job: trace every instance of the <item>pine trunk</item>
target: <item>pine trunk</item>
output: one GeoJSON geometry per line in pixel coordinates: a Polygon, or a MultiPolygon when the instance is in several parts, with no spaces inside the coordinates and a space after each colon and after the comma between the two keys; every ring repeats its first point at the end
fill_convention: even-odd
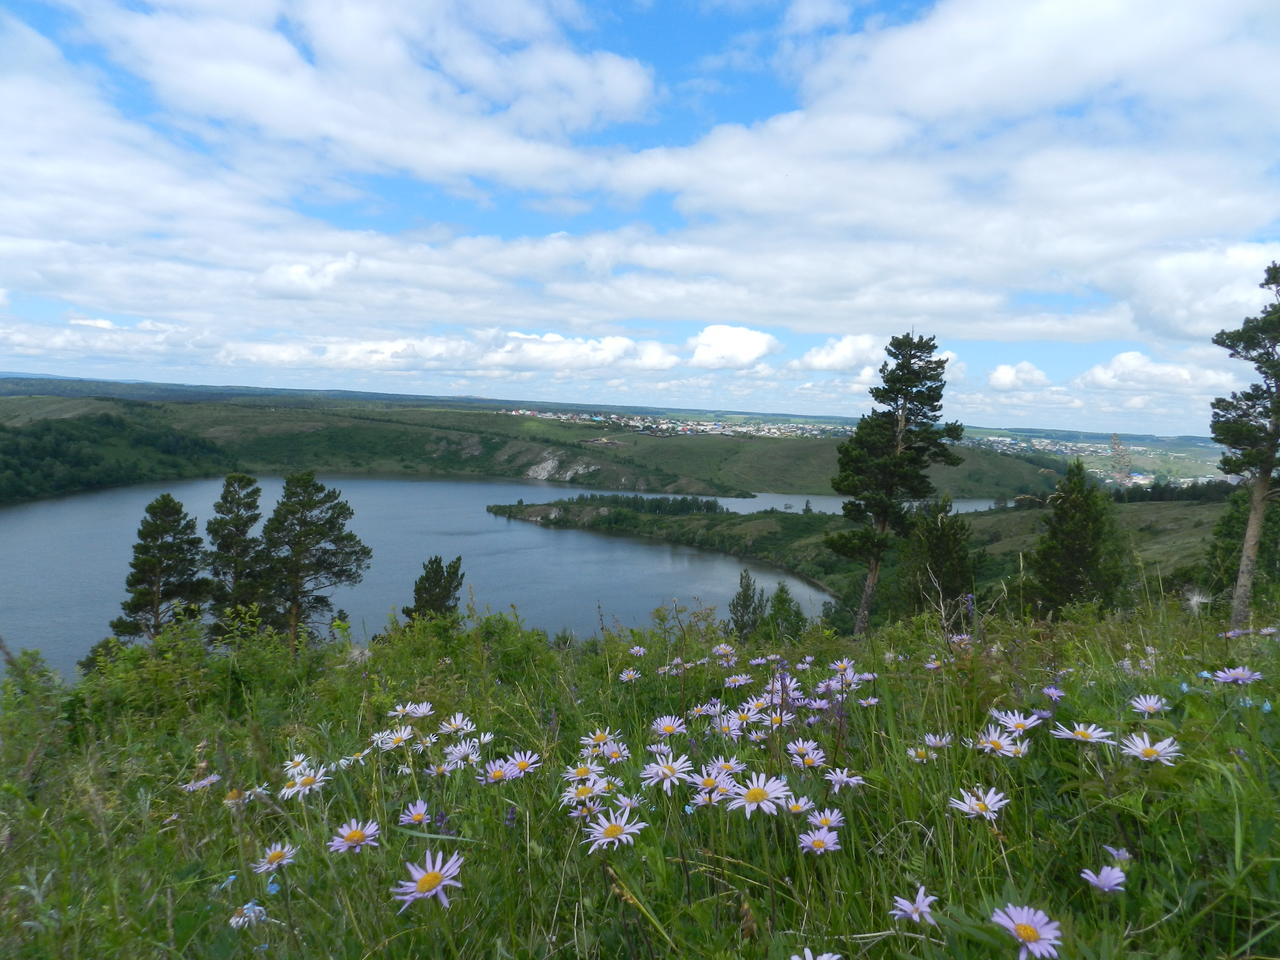
{"type": "Polygon", "coordinates": [[[866,633],[868,625],[870,604],[878,581],[881,564],[880,558],[877,556],[870,559],[868,563],[868,571],[855,621],[854,634],[860,636],[866,633]]]}
{"type": "Polygon", "coordinates": [[[1266,470],[1252,480],[1250,494],[1250,506],[1242,548],[1236,583],[1233,592],[1230,624],[1232,629],[1242,629],[1250,619],[1252,590],[1269,492],[1271,470],[1266,470]]]}

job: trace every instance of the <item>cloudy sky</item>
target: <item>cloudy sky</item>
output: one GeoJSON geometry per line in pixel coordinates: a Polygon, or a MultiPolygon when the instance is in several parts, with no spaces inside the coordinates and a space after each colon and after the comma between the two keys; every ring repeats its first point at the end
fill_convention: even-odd
{"type": "Polygon", "coordinates": [[[0,370],[99,377],[856,415],[866,410],[886,339],[907,330],[933,335],[950,358],[946,415],[969,423],[1207,434],[1209,399],[1249,382],[1251,370],[1208,342],[1213,333],[1261,310],[1263,266],[1280,256],[1280,13],[1274,0],[601,0],[0,0],[0,370]]]}

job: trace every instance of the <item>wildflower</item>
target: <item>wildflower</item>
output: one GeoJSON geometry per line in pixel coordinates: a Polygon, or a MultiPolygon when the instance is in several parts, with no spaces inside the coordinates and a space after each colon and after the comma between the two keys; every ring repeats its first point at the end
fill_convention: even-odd
{"type": "Polygon", "coordinates": [[[836,832],[826,827],[819,827],[812,831],[800,834],[798,839],[800,847],[803,852],[809,852],[819,855],[841,849],[836,832]]]}
{"type": "Polygon", "coordinates": [[[391,730],[383,731],[376,740],[375,745],[385,752],[406,745],[416,738],[416,734],[412,727],[406,725],[402,725],[391,730]]]}
{"type": "Polygon", "coordinates": [[[399,719],[403,719],[409,716],[412,704],[397,704],[393,709],[387,712],[387,716],[399,719]]]}
{"type": "Polygon", "coordinates": [[[635,834],[648,825],[642,821],[630,821],[630,810],[625,809],[613,815],[602,815],[588,827],[588,837],[581,842],[592,844],[588,851],[594,854],[601,846],[617,847],[619,843],[631,844],[635,834]]]}
{"type": "Polygon", "coordinates": [[[251,901],[236,909],[228,922],[233,928],[240,929],[252,926],[266,919],[267,911],[255,901],[251,901]]]}
{"type": "Polygon", "coordinates": [[[737,708],[731,718],[741,725],[746,725],[758,722],[760,718],[760,707],[754,702],[748,701],[737,708]]]}
{"type": "Polygon", "coordinates": [[[611,731],[607,728],[599,728],[591,733],[580,738],[579,743],[584,746],[601,745],[613,741],[621,739],[622,735],[621,731],[611,731]]]}
{"type": "Polygon", "coordinates": [[[304,769],[308,769],[312,766],[313,762],[307,755],[299,753],[295,755],[288,761],[283,764],[283,772],[287,774],[293,774],[304,769]]]}
{"type": "Polygon", "coordinates": [[[954,798],[949,799],[950,806],[961,811],[970,818],[981,817],[994,821],[1000,809],[1009,802],[1003,794],[993,789],[983,791],[982,787],[978,785],[973,793],[962,790],[960,799],[954,798]]]}
{"type": "Polygon", "coordinates": [[[937,925],[931,914],[931,904],[939,898],[926,894],[926,889],[922,884],[918,889],[916,897],[914,901],[895,896],[894,901],[895,906],[890,911],[890,915],[896,919],[910,919],[918,923],[925,922],[932,925],[937,925]]]}
{"type": "Polygon", "coordinates": [[[827,666],[834,673],[841,674],[854,669],[853,661],[843,658],[839,658],[827,666]]]}
{"type": "Polygon", "coordinates": [[[364,749],[347,756],[342,757],[338,762],[339,768],[346,769],[356,763],[363,765],[365,760],[371,751],[368,749],[364,749]]]}
{"type": "Polygon", "coordinates": [[[439,734],[449,734],[464,735],[475,730],[475,724],[461,712],[456,712],[450,717],[440,723],[438,729],[439,734]]]}
{"type": "Polygon", "coordinates": [[[639,799],[626,795],[619,794],[612,798],[616,809],[621,810],[639,810],[643,805],[639,799]]]}
{"type": "Polygon", "coordinates": [[[252,869],[258,874],[272,872],[281,867],[292,863],[297,852],[297,848],[293,845],[276,843],[269,847],[263,857],[253,865],[252,869]]]}
{"type": "Polygon", "coordinates": [[[687,732],[686,725],[681,718],[671,715],[667,715],[656,718],[651,725],[651,731],[658,736],[669,737],[679,733],[687,732]]]}
{"type": "Polygon", "coordinates": [[[1121,740],[1121,752],[1145,761],[1157,761],[1167,766],[1172,766],[1174,758],[1182,755],[1174,738],[1168,738],[1153,744],[1146,733],[1129,735],[1121,740]]]}
{"type": "Polygon", "coordinates": [[[923,764],[937,758],[937,753],[929,750],[923,747],[915,747],[907,749],[907,756],[915,762],[923,764]]]}
{"type": "Polygon", "coordinates": [[[645,656],[647,652],[645,647],[638,645],[631,647],[628,652],[632,655],[637,657],[641,657],[645,656]]]}
{"type": "Polygon", "coordinates": [[[590,779],[598,776],[603,772],[603,768],[596,764],[589,762],[583,762],[574,767],[568,767],[562,775],[562,779],[573,781],[580,781],[590,779]]]}
{"type": "Polygon", "coordinates": [[[641,674],[633,668],[627,668],[620,672],[618,676],[619,681],[626,683],[634,682],[640,678],[641,674]]]}
{"type": "Polygon", "coordinates": [[[734,799],[729,803],[729,809],[742,808],[748,818],[755,809],[760,808],[770,815],[776,813],[777,803],[784,802],[790,792],[785,781],[759,773],[751,776],[747,784],[736,786],[734,799]]]}
{"type": "Polygon", "coordinates": [[[1131,861],[1133,859],[1131,854],[1126,848],[1120,847],[1113,847],[1104,844],[1103,849],[1107,851],[1115,861],[1122,863],[1131,861]]]}
{"type": "Polygon", "coordinates": [[[924,741],[926,746],[934,748],[946,748],[952,745],[953,734],[948,733],[943,735],[931,734],[925,734],[924,741]]]}
{"type": "Polygon", "coordinates": [[[237,788],[231,788],[224,797],[222,803],[230,809],[241,809],[248,803],[248,796],[244,791],[237,788]]]}
{"type": "Polygon", "coordinates": [[[830,769],[823,777],[831,784],[833,793],[838,793],[844,786],[855,787],[865,785],[864,777],[850,774],[847,768],[830,769]]]}
{"type": "Polygon", "coordinates": [[[483,772],[476,775],[476,781],[484,783],[498,783],[519,777],[521,774],[511,762],[505,759],[490,761],[486,764],[483,772]]]}
{"type": "Polygon", "coordinates": [[[815,805],[813,801],[807,797],[793,797],[788,802],[786,806],[788,812],[795,814],[805,813],[811,811],[815,805]]]}
{"type": "Polygon", "coordinates": [[[1122,870],[1114,866],[1104,866],[1096,874],[1088,869],[1081,870],[1080,876],[1097,889],[1103,892],[1115,892],[1123,890],[1126,877],[1122,870]]]}
{"type": "Polygon", "coordinates": [[[1025,757],[1029,752],[1030,748],[1030,744],[1024,741],[1018,740],[1014,740],[1010,745],[1006,756],[1017,758],[1025,757]]]}
{"type": "Polygon", "coordinates": [[[1159,695],[1139,695],[1128,701],[1135,712],[1150,715],[1169,709],[1169,705],[1159,695]]]}
{"type": "Polygon", "coordinates": [[[324,785],[328,780],[327,767],[322,766],[314,770],[304,769],[299,771],[294,780],[288,782],[279,792],[279,796],[283,799],[288,799],[294,796],[302,797],[324,785]]]}
{"type": "Polygon", "coordinates": [[[670,794],[675,784],[684,778],[687,773],[692,769],[692,764],[685,755],[681,755],[678,759],[668,756],[663,760],[646,765],[642,771],[642,785],[649,786],[660,784],[666,793],[670,794]]]}
{"type": "Polygon", "coordinates": [[[1002,712],[993,710],[992,715],[1006,730],[1015,735],[1020,735],[1041,723],[1041,718],[1033,714],[1024,714],[1012,711],[1002,712]]]}
{"type": "Polygon", "coordinates": [[[724,684],[726,688],[735,688],[747,685],[753,682],[750,674],[735,674],[726,677],[724,684]]]}
{"type": "Polygon", "coordinates": [[[1262,674],[1241,666],[1232,668],[1216,671],[1213,675],[1213,679],[1220,683],[1233,683],[1244,685],[1262,678],[1262,674]]]}
{"type": "Polygon", "coordinates": [[[183,790],[190,793],[203,789],[221,780],[221,775],[214,773],[200,779],[182,785],[183,790]]]}
{"type": "Polygon", "coordinates": [[[600,755],[606,759],[610,764],[614,764],[622,762],[630,758],[631,754],[629,749],[625,743],[617,742],[611,742],[602,746],[600,755]]]}
{"type": "Polygon", "coordinates": [[[740,738],[742,734],[742,723],[735,717],[724,716],[719,718],[715,726],[716,732],[725,737],[736,740],[740,738]]]}
{"type": "Polygon", "coordinates": [[[772,712],[768,718],[768,722],[771,727],[776,728],[787,726],[791,724],[795,718],[794,714],[784,710],[772,712]]]}
{"type": "Polygon", "coordinates": [[[331,852],[358,852],[365,846],[378,846],[376,839],[379,832],[379,824],[373,820],[362,824],[355,818],[340,826],[338,832],[329,843],[328,847],[331,852]]]}
{"type": "Polygon", "coordinates": [[[803,754],[792,755],[792,765],[805,769],[814,769],[819,768],[825,765],[825,752],[817,747],[803,754]]]}
{"type": "Polygon", "coordinates": [[[446,862],[443,854],[434,854],[427,852],[422,866],[412,863],[405,864],[411,875],[411,880],[401,882],[392,889],[394,899],[403,901],[402,912],[415,900],[437,897],[444,908],[449,906],[447,887],[462,887],[461,883],[455,879],[465,859],[455,852],[446,862]]]}
{"type": "Polygon", "coordinates": [[[1054,737],[1065,739],[1072,739],[1087,742],[1114,744],[1113,734],[1094,724],[1077,724],[1069,729],[1059,722],[1051,732],[1054,737]]]}
{"type": "Polygon", "coordinates": [[[1056,702],[1060,700],[1065,696],[1065,691],[1051,685],[1042,688],[1042,693],[1049,698],[1056,702]]]}
{"type": "Polygon", "coordinates": [[[998,909],[993,912],[992,921],[1004,927],[1022,945],[1017,960],[1025,960],[1028,953],[1037,958],[1054,958],[1058,956],[1056,948],[1060,943],[1059,924],[1050,920],[1044,912],[1028,906],[1015,906],[1009,903],[1004,910],[998,909]]]}
{"type": "Polygon", "coordinates": [[[1011,737],[1002,732],[999,727],[991,726],[983,731],[975,742],[974,746],[982,751],[999,755],[1008,755],[1011,746],[1014,741],[1011,737]]]}
{"type": "Polygon", "coordinates": [[[871,698],[860,699],[857,701],[861,707],[870,707],[878,704],[880,701],[878,697],[869,697],[871,698]]]}
{"type": "Polygon", "coordinates": [[[840,955],[828,952],[815,956],[809,948],[805,946],[803,956],[796,954],[791,956],[790,960],[841,960],[840,955]]]}
{"type": "Polygon", "coordinates": [[[515,770],[517,775],[522,776],[531,770],[541,767],[541,757],[535,752],[524,751],[513,754],[507,761],[515,770]]]}
{"type": "Polygon", "coordinates": [[[837,809],[832,808],[828,808],[818,812],[810,813],[807,820],[810,824],[818,827],[833,828],[837,828],[844,825],[844,818],[842,812],[837,809]]]}
{"type": "Polygon", "coordinates": [[[420,799],[406,807],[399,819],[399,825],[422,825],[428,820],[428,812],[427,803],[420,799]]]}
{"type": "Polygon", "coordinates": [[[594,777],[589,780],[580,781],[565,788],[560,800],[561,806],[576,806],[589,801],[593,797],[600,793],[600,781],[594,777]]]}
{"type": "Polygon", "coordinates": [[[728,774],[712,765],[704,765],[698,775],[689,775],[685,778],[698,790],[708,792],[722,793],[732,788],[733,782],[728,774]]]}

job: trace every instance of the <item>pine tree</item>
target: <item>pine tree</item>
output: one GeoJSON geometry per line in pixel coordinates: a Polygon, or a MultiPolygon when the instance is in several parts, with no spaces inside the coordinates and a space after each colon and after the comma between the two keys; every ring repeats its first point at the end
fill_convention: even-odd
{"type": "Polygon", "coordinates": [[[1223,473],[1242,477],[1249,494],[1249,512],[1244,532],[1232,599],[1231,626],[1240,629],[1249,619],[1255,574],[1268,502],[1275,497],[1280,447],[1280,264],[1271,262],[1259,287],[1273,291],[1274,302],[1265,306],[1259,317],[1246,318],[1238,330],[1222,330],[1212,338],[1215,344],[1228,350],[1232,358],[1252,362],[1262,381],[1212,402],[1211,436],[1228,450],[1219,461],[1223,473]]]}
{"type": "Polygon", "coordinates": [[[762,588],[758,589],[749,571],[744,568],[741,572],[739,589],[730,601],[728,607],[730,618],[727,625],[740,639],[745,640],[751,636],[760,625],[766,613],[767,604],[765,592],[762,588]]]}
{"type": "MultiPolygon", "coordinates": [[[[1237,490],[1227,498],[1225,509],[1215,525],[1213,538],[1209,545],[1205,562],[1203,585],[1215,592],[1231,589],[1237,579],[1244,538],[1250,511],[1250,490],[1237,490]]],[[[1255,565],[1254,588],[1280,586],[1280,506],[1273,502],[1269,503],[1264,516],[1258,554],[1255,565]]]]}
{"type": "Polygon", "coordinates": [[[226,476],[220,498],[214,505],[214,516],[205,523],[210,546],[207,559],[212,578],[212,611],[215,618],[220,618],[224,612],[262,602],[266,560],[261,539],[252,533],[261,516],[259,505],[261,490],[254,478],[242,473],[233,473],[226,476]]]}
{"type": "Polygon", "coordinates": [[[799,638],[806,628],[808,621],[801,608],[785,583],[779,582],[769,600],[768,607],[762,626],[771,632],[774,643],[784,639],[793,641],[799,638]]]}
{"type": "Polygon", "coordinates": [[[872,400],[883,408],[862,416],[853,434],[838,447],[838,475],[831,480],[834,491],[852,497],[843,504],[843,513],[859,528],[830,536],[825,542],[836,553],[867,564],[867,573],[855,622],[855,633],[865,633],[884,555],[895,539],[905,535],[909,527],[909,503],[929,498],[935,492],[926,472],[931,463],[957,464],[962,461],[945,442],[960,440],[964,428],[956,421],[939,426],[946,360],[934,358],[936,339],[903,334],[892,338],[886,349],[889,359],[880,368],[882,384],[869,390],[872,400]]]}
{"type": "Polygon", "coordinates": [[[446,565],[441,556],[435,555],[423,564],[423,571],[414,584],[414,604],[401,608],[405,617],[448,616],[456,611],[465,574],[461,570],[461,556],[456,557],[446,565]]]}
{"type": "Polygon", "coordinates": [[[333,607],[325,592],[337,586],[358,583],[371,562],[372,551],[346,526],[354,514],[337,489],[323,487],[311,471],[287,476],[281,497],[263,529],[263,547],[268,561],[269,593],[277,610],[277,617],[295,652],[302,629],[333,607]]]}
{"type": "Polygon", "coordinates": [[[129,594],[121,606],[124,615],[112,621],[109,628],[118,636],[154,638],[165,625],[176,620],[198,615],[202,604],[208,598],[210,582],[200,574],[203,564],[202,540],[197,532],[195,519],[188,515],[180,502],[166,492],[148,504],[138,531],[126,584],[129,594]]]}
{"type": "Polygon", "coordinates": [[[963,517],[952,513],[952,499],[947,495],[937,500],[920,505],[913,513],[910,530],[904,546],[899,577],[899,590],[905,610],[914,612],[924,609],[931,609],[944,613],[957,599],[973,592],[980,555],[975,556],[972,545],[972,527],[963,517]]]}
{"type": "Polygon", "coordinates": [[[1044,530],[1029,561],[1037,597],[1048,613],[1056,612],[1069,603],[1080,601],[1098,601],[1104,606],[1114,606],[1124,585],[1124,570],[1114,518],[1114,506],[1110,497],[1088,477],[1082,460],[1076,459],[1070,465],[1048,501],[1051,513],[1044,519],[1044,530]]]}

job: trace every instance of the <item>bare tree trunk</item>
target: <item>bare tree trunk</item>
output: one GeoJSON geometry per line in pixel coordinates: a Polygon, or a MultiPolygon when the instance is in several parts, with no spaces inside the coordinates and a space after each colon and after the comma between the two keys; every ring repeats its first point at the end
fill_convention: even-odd
{"type": "Polygon", "coordinates": [[[1269,492],[1271,470],[1261,472],[1251,481],[1250,506],[1242,547],[1236,583],[1233,591],[1230,624],[1232,629],[1242,629],[1250,619],[1252,590],[1269,492]]]}
{"type": "Polygon", "coordinates": [[[880,556],[875,556],[868,561],[868,571],[855,621],[854,634],[860,636],[866,633],[868,624],[871,601],[879,578],[881,563],[880,556]]]}

